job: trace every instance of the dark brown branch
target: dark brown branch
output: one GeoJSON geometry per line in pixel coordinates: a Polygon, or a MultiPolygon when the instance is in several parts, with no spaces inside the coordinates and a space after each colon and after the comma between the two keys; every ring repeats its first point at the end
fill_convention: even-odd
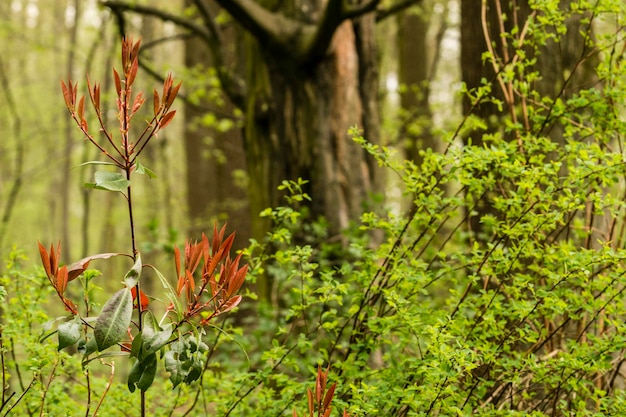
{"type": "Polygon", "coordinates": [[[253,0],[216,0],[226,11],[258,40],[260,44],[268,47],[278,53],[287,55],[298,63],[314,62],[322,58],[326,53],[337,27],[345,20],[356,18],[362,15],[375,10],[380,0],[368,0],[356,5],[350,4],[348,0],[329,0],[320,20],[315,24],[304,23],[287,17],[281,14],[267,10],[253,0]]]}
{"type": "MultiPolygon", "coordinates": [[[[224,92],[235,106],[242,108],[245,101],[245,83],[225,67],[223,58],[219,32],[216,27],[204,5],[199,6],[199,11],[205,20],[206,28],[188,19],[183,18],[153,7],[127,3],[122,1],[112,0],[106,0],[101,2],[102,5],[111,9],[116,15],[121,16],[122,12],[126,11],[157,18],[163,21],[168,21],[186,29],[206,42],[210,49],[213,57],[217,74],[224,92]]],[[[123,25],[123,18],[121,18],[120,26],[123,25]]],[[[199,0],[195,3],[201,3],[199,0]]]]}
{"type": "Polygon", "coordinates": [[[193,0],[193,1],[201,16],[203,21],[207,28],[214,38],[216,42],[221,42],[221,36],[218,28],[213,17],[212,18],[211,13],[206,3],[202,0],[193,0]]]}
{"type": "MultiPolygon", "coordinates": [[[[217,116],[223,119],[228,119],[236,123],[237,119],[234,115],[213,106],[206,106],[197,104],[192,102],[186,94],[179,92],[177,96],[177,100],[183,101],[186,105],[190,106],[196,110],[213,113],[217,116]]],[[[156,80],[163,82],[165,81],[165,78],[159,73],[147,64],[145,59],[142,59],[142,51],[144,51],[148,48],[144,45],[139,54],[140,58],[138,62],[140,67],[156,80]]]]}
{"type": "Polygon", "coordinates": [[[103,6],[115,11],[127,11],[132,12],[146,16],[150,16],[155,17],[163,21],[168,21],[187,29],[195,33],[206,41],[210,43],[212,35],[206,28],[192,21],[156,8],[137,4],[114,0],[107,0],[100,2],[103,6]]]}
{"type": "Polygon", "coordinates": [[[362,3],[356,4],[351,4],[344,0],[342,9],[342,15],[344,19],[353,19],[373,11],[375,10],[380,2],[380,0],[369,0],[362,3]]]}
{"type": "Polygon", "coordinates": [[[260,44],[268,47],[281,54],[287,54],[299,60],[303,60],[310,48],[308,41],[316,28],[312,25],[297,21],[281,14],[272,12],[266,9],[253,0],[215,0],[218,4],[232,16],[240,25],[254,36],[260,44]]]}

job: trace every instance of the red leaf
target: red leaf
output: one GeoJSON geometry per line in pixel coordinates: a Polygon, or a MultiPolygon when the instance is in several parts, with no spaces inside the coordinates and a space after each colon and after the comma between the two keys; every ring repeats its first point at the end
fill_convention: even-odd
{"type": "Polygon", "coordinates": [[[67,82],[69,83],[69,88],[62,80],[61,82],[61,86],[64,98],[67,108],[71,111],[73,107],[73,104],[71,98],[72,97],[71,92],[71,86],[72,88],[71,79],[67,82]]]}
{"type": "Polygon", "coordinates": [[[100,111],[100,85],[98,84],[96,84],[94,88],[94,93],[95,97],[94,104],[95,108],[99,113],[100,111]]]}
{"type": "MultiPolygon", "coordinates": [[[[243,284],[244,283],[248,268],[248,265],[244,265],[242,268],[238,269],[234,276],[230,277],[227,283],[227,296],[230,296],[238,292],[243,284]]],[[[242,255],[238,255],[237,262],[238,264],[238,258],[242,255]]]]}
{"type": "Polygon", "coordinates": [[[91,261],[97,259],[107,259],[116,256],[123,255],[120,253],[101,253],[99,254],[92,255],[81,259],[68,266],[68,281],[72,281],[83,273],[87,268],[90,262],[91,261]]]}
{"type": "Polygon", "coordinates": [[[62,266],[58,271],[56,278],[56,288],[58,292],[61,297],[64,293],[68,282],[68,271],[66,266],[62,266]]]}
{"type": "Polygon", "coordinates": [[[113,69],[115,86],[118,97],[121,96],[121,82],[120,77],[118,73],[115,69],[113,69]]]}
{"type": "Polygon", "coordinates": [[[121,55],[122,63],[124,70],[125,70],[127,66],[130,59],[130,47],[132,43],[132,38],[128,36],[125,36],[122,42],[121,55]]]}
{"type": "Polygon", "coordinates": [[[38,243],[38,244],[40,255],[44,269],[49,279],[53,276],[52,269],[51,271],[50,259],[47,251],[45,247],[39,242],[38,243]]]}
{"type": "Polygon", "coordinates": [[[136,75],[138,71],[138,59],[135,57],[133,60],[127,76],[127,88],[130,87],[133,83],[135,79],[136,75]]]}
{"type": "Polygon", "coordinates": [[[182,81],[177,84],[177,85],[170,89],[169,93],[167,97],[166,108],[168,108],[169,109],[172,105],[175,99],[182,84],[182,81]]]}
{"type": "Polygon", "coordinates": [[[173,84],[173,79],[171,73],[167,75],[165,81],[164,79],[162,98],[163,96],[164,101],[166,101],[169,92],[170,92],[172,84],[173,84]]]}
{"type": "MultiPolygon", "coordinates": [[[[134,43],[132,48],[131,55],[132,58],[138,57],[138,52],[140,47],[141,41],[141,39],[140,39],[135,43],[134,43]]],[[[130,41],[132,45],[132,37],[130,40],[130,41]]]]}
{"type": "Polygon", "coordinates": [[[313,394],[310,388],[307,387],[307,398],[310,415],[312,417],[314,412],[314,405],[313,394]]]}
{"type": "Polygon", "coordinates": [[[187,298],[188,302],[192,301],[195,289],[195,282],[192,274],[188,271],[186,271],[186,278],[187,294],[187,298]]]}
{"type": "Polygon", "coordinates": [[[166,127],[171,121],[174,117],[176,113],[176,110],[173,110],[166,114],[162,117],[159,123],[159,128],[162,129],[166,127]]]}
{"type": "Polygon", "coordinates": [[[71,97],[71,101],[73,105],[76,103],[77,91],[77,83],[76,83],[72,86],[70,82],[71,97]]]}
{"type": "Polygon", "coordinates": [[[134,100],[131,112],[134,113],[136,113],[143,104],[145,101],[144,97],[143,99],[143,94],[141,91],[135,98],[135,100],[134,100]]]}
{"type": "Polygon", "coordinates": [[[57,247],[56,252],[53,245],[51,245],[50,252],[50,269],[55,278],[58,270],[58,259],[60,256],[60,241],[57,245],[57,247]]]}
{"type": "Polygon", "coordinates": [[[333,398],[337,383],[335,382],[330,388],[327,392],[324,398],[323,405],[323,409],[326,410],[329,406],[333,398]]]}
{"type": "Polygon", "coordinates": [[[84,96],[81,96],[78,103],[77,114],[80,120],[84,120],[84,96]]]}
{"type": "Polygon", "coordinates": [[[236,295],[221,305],[219,309],[219,314],[221,314],[229,311],[236,307],[241,301],[242,300],[242,296],[240,295],[236,295]]]}
{"type": "MultiPolygon", "coordinates": [[[[141,310],[143,311],[147,309],[149,304],[149,300],[145,293],[141,290],[140,289],[140,294],[141,310]]],[[[132,287],[131,289],[131,293],[133,301],[133,308],[137,309],[136,296],[136,287],[132,287]]]]}
{"type": "Polygon", "coordinates": [[[160,106],[160,99],[158,93],[156,89],[154,89],[153,94],[154,112],[155,117],[158,113],[160,106]]]}

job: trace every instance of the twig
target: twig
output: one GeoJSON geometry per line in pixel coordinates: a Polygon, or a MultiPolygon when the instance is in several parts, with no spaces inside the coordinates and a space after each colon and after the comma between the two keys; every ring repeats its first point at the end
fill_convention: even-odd
{"type": "Polygon", "coordinates": [[[102,404],[113,382],[113,380],[115,373],[115,364],[113,361],[109,363],[106,363],[102,362],[103,364],[111,367],[111,373],[108,381],[104,391],[94,411],[93,417],[96,417],[100,407],[102,404]]]}

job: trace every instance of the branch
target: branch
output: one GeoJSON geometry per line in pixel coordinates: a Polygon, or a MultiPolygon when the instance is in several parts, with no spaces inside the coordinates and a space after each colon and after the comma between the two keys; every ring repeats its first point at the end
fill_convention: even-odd
{"type": "Polygon", "coordinates": [[[269,47],[279,54],[286,54],[296,58],[305,58],[308,49],[306,39],[310,38],[315,29],[313,25],[307,24],[270,11],[261,6],[253,0],[215,0],[225,10],[262,45],[269,47]]]}
{"type": "Polygon", "coordinates": [[[214,38],[217,43],[221,42],[221,37],[217,26],[214,19],[211,15],[211,13],[208,7],[203,0],[194,0],[193,1],[201,16],[205,25],[210,32],[214,38]]]}
{"type": "Polygon", "coordinates": [[[105,0],[100,2],[103,6],[115,11],[129,11],[146,16],[150,16],[158,18],[163,21],[168,21],[187,29],[197,34],[207,42],[211,42],[212,34],[203,27],[192,21],[156,8],[137,4],[114,0],[105,0]]]}
{"type": "MultiPolygon", "coordinates": [[[[179,92],[177,96],[177,100],[181,100],[187,105],[198,111],[213,113],[221,118],[230,120],[236,123],[237,119],[234,115],[213,106],[206,106],[192,102],[187,95],[179,92]]],[[[139,66],[157,81],[163,83],[166,79],[159,73],[147,64],[145,59],[141,59],[142,51],[148,50],[147,49],[148,44],[144,44],[139,53],[139,66]]]]}
{"type": "Polygon", "coordinates": [[[379,22],[404,10],[414,5],[420,4],[422,0],[401,0],[396,3],[385,9],[378,9],[376,12],[376,21],[379,22]]]}
{"type": "Polygon", "coordinates": [[[105,0],[100,3],[105,7],[109,8],[120,17],[122,23],[121,13],[125,11],[133,12],[141,15],[154,17],[164,21],[169,21],[180,27],[185,28],[205,41],[211,51],[215,68],[223,90],[236,107],[242,108],[246,92],[245,83],[225,66],[222,52],[220,35],[218,29],[210,15],[209,10],[198,0],[194,0],[207,28],[192,21],[150,6],[145,6],[114,0],[105,0]]]}
{"type": "Polygon", "coordinates": [[[315,24],[304,23],[287,17],[280,13],[268,11],[253,0],[216,0],[228,13],[256,38],[261,45],[266,45],[277,53],[289,56],[298,63],[316,62],[325,56],[333,36],[337,28],[343,21],[356,18],[362,15],[375,10],[381,0],[367,0],[359,4],[353,4],[348,0],[328,0],[320,20],[315,24]]]}
{"type": "Polygon", "coordinates": [[[375,10],[379,4],[380,0],[370,0],[363,3],[357,4],[352,4],[344,0],[343,5],[342,3],[343,9],[342,14],[345,19],[352,19],[368,13],[375,10]]]}

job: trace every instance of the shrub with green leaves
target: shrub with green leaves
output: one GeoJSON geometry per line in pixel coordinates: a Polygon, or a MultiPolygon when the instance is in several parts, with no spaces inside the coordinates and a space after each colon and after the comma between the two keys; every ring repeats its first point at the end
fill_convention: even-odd
{"type": "Polygon", "coordinates": [[[401,160],[389,149],[365,143],[356,128],[351,134],[378,162],[396,175],[411,206],[404,215],[378,211],[364,214],[359,232],[333,245],[306,240],[318,227],[306,221],[294,205],[309,198],[301,195],[301,181],[286,182],[284,188],[291,191],[290,206],[265,211],[277,225],[268,237],[272,252],[252,246],[251,279],[260,273],[275,275],[274,304],[263,312],[241,338],[243,347],[270,346],[264,351],[249,355],[253,372],[245,372],[246,366],[222,368],[223,375],[235,376],[236,385],[207,390],[223,399],[215,415],[284,415],[301,400],[308,379],[319,365],[331,364],[329,378],[337,382],[335,402],[355,416],[480,415],[625,415],[623,387],[626,268],[624,246],[626,172],[623,148],[626,69],[622,62],[624,4],[607,1],[561,9],[558,2],[531,3],[535,11],[525,29],[502,34],[515,48],[509,67],[494,50],[484,58],[497,69],[496,78],[477,90],[466,91],[474,106],[492,102],[502,109],[497,130],[471,115],[443,134],[445,151],[423,150],[421,164],[401,160]],[[532,86],[541,77],[526,54],[530,48],[535,54],[556,35],[547,28],[578,16],[588,30],[596,15],[616,21],[616,30],[596,40],[586,33],[584,54],[571,70],[581,69],[581,62],[597,59],[591,88],[561,89],[554,95],[543,95],[532,86]],[[384,241],[375,243],[366,237],[373,231],[384,231],[384,241]],[[500,88],[508,89],[504,99],[497,93],[500,88]],[[481,139],[472,145],[467,134],[481,139]]]}
{"type": "MultiPolygon", "coordinates": [[[[499,34],[514,47],[507,63],[494,48],[484,58],[496,71],[495,78],[465,93],[474,106],[492,102],[500,109],[497,129],[471,114],[441,134],[444,151],[423,150],[420,163],[399,159],[393,150],[366,143],[355,128],[351,135],[389,172],[394,174],[409,205],[405,213],[377,208],[339,238],[325,235],[324,219],[308,219],[305,203],[312,198],[301,191],[306,179],[283,182],[288,204],[261,213],[275,223],[265,242],[254,242],[243,253],[249,263],[248,280],[252,283],[264,273],[273,276],[272,303],[258,305],[254,314],[244,314],[235,322],[214,317],[240,302],[234,295],[247,272],[226,256],[232,240],[216,229],[212,239],[186,245],[183,261],[177,251],[175,262],[179,284],[174,290],[160,274],[168,303],[164,320],[146,312],[151,301],[136,285],[143,267],[138,252],[120,290],[105,303],[97,319],[83,313],[66,292],[67,283],[78,278],[87,294],[92,279],[86,263],[112,254],[101,254],[68,266],[58,266],[59,248],[41,249],[45,272],[54,289],[43,287],[29,295],[56,293],[70,314],[57,328],[58,346],[74,346],[86,356],[82,362],[51,349],[51,338],[32,352],[33,370],[43,375],[61,357],[69,366],[66,378],[77,377],[79,369],[94,358],[105,361],[113,350],[132,355],[133,365],[123,386],[144,393],[160,372],[166,371],[175,390],[169,398],[148,397],[155,415],[275,416],[294,415],[308,408],[309,415],[349,414],[353,416],[443,416],[462,415],[505,416],[626,415],[624,360],[626,349],[626,252],[624,248],[626,221],[626,166],[624,152],[626,93],[626,66],[622,63],[625,5],[614,1],[578,2],[563,10],[558,1],[530,2],[534,12],[525,29],[499,34]],[[616,29],[595,39],[585,32],[586,49],[572,70],[595,58],[593,85],[544,95],[532,86],[540,77],[528,52],[537,53],[557,34],[551,29],[576,16],[589,23],[598,16],[614,19],[616,29]],[[214,307],[215,288],[222,290],[221,307],[214,307]],[[132,317],[143,317],[140,328],[133,328],[132,317]],[[216,258],[226,265],[216,274],[216,258]],[[133,341],[122,334],[130,327],[133,341]]],[[[45,399],[38,404],[66,404],[93,390],[121,404],[133,404],[126,389],[86,378],[87,385],[64,397],[56,385],[34,377],[45,399]]],[[[25,398],[19,406],[38,411],[35,397],[25,398]]],[[[95,186],[110,189],[107,178],[98,177],[95,186]]]]}
{"type": "MultiPolygon", "coordinates": [[[[60,265],[61,244],[51,245],[49,250],[39,242],[39,250],[46,276],[69,315],[57,318],[57,327],[50,332],[57,335],[58,349],[74,348],[83,355],[82,363],[87,387],[87,415],[91,396],[89,362],[120,356],[130,356],[134,361],[126,379],[129,391],[140,390],[138,408],[142,417],[147,413],[146,392],[155,381],[160,361],[162,362],[173,386],[198,380],[205,369],[207,346],[202,339],[208,327],[216,317],[233,309],[240,303],[242,296],[237,294],[245,279],[247,266],[239,267],[241,255],[231,258],[230,253],[235,234],[226,236],[225,227],[213,229],[212,240],[203,234],[200,241],[187,241],[182,257],[178,247],[174,249],[174,263],[177,276],[175,289],[164,275],[152,265],[143,264],[136,241],[135,216],[133,211],[132,182],[133,174],[157,175],[138,160],[143,151],[174,118],[176,111],[171,109],[182,83],[175,84],[170,74],[165,79],[161,94],[155,89],[153,95],[153,112],[135,138],[133,126],[145,101],[143,92],[134,93],[132,88],[138,72],[138,55],[140,44],[127,37],[121,43],[122,72],[113,69],[119,129],[118,135],[106,125],[101,106],[100,85],[87,80],[89,98],[98,125],[97,134],[90,129],[86,114],[85,96],[78,96],[77,85],[70,80],[61,83],[64,99],[70,114],[87,141],[101,152],[105,160],[84,163],[106,167],[95,172],[94,183],[87,183],[85,187],[118,193],[128,205],[130,253],[116,252],[91,255],[69,265],[60,265]],[[99,274],[87,270],[91,261],[127,256],[133,263],[118,287],[96,313],[97,305],[91,296],[99,274]],[[150,269],[161,283],[163,292],[150,298],[141,288],[143,269],[150,269]],[[82,303],[75,302],[67,288],[72,281],[81,283],[82,303]],[[165,304],[156,309],[150,307],[157,300],[165,304]]],[[[109,365],[114,376],[114,360],[109,365]]],[[[97,413],[102,400],[93,412],[97,413]]]]}

